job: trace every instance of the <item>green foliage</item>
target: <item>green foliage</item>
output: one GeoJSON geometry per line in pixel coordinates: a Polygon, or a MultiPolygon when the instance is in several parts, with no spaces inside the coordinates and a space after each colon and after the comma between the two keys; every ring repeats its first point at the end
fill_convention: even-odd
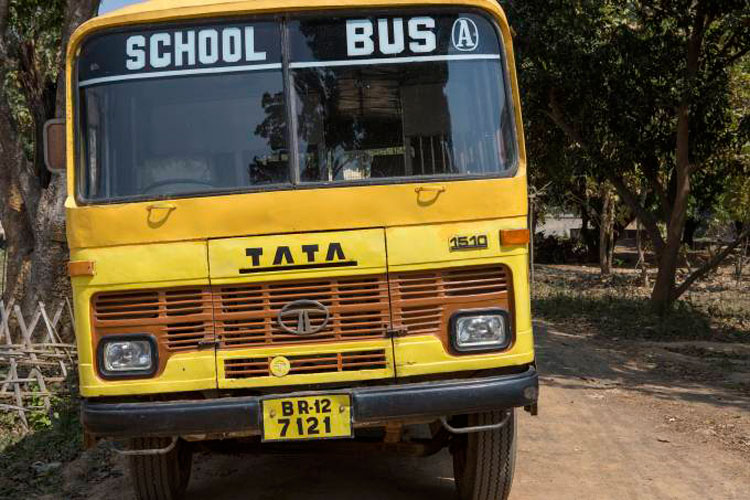
{"type": "Polygon", "coordinates": [[[8,58],[4,63],[7,67],[4,83],[13,117],[22,133],[25,150],[29,159],[33,157],[34,133],[34,120],[32,110],[32,100],[41,99],[44,89],[55,85],[59,71],[62,65],[61,41],[66,0],[9,0],[7,44],[8,58]]]}
{"type": "Polygon", "coordinates": [[[738,120],[731,97],[731,71],[750,44],[750,29],[745,1],[634,0],[626,2],[610,0],[528,0],[503,3],[517,34],[515,38],[533,183],[552,183],[558,200],[564,200],[569,192],[581,191],[581,176],[597,182],[614,173],[636,193],[647,189],[646,207],[662,222],[668,219],[675,163],[676,109],[684,100],[690,107],[690,161],[697,166],[693,178],[692,210],[697,213],[712,207],[724,189],[731,166],[720,159],[747,142],[750,133],[744,119],[738,120]],[[706,30],[696,78],[687,77],[687,46],[700,9],[707,9],[711,23],[706,30]]]}
{"type": "Polygon", "coordinates": [[[539,263],[546,264],[570,264],[574,263],[585,262],[587,257],[587,251],[579,241],[565,237],[553,235],[536,235],[534,241],[534,260],[539,263]]]}
{"type": "MultiPolygon", "coordinates": [[[[11,412],[0,412],[0,499],[28,499],[47,495],[51,498],[84,498],[90,485],[118,473],[114,468],[114,456],[110,446],[104,443],[84,453],[82,425],[79,418],[80,410],[76,373],[72,372],[65,381],[64,390],[58,391],[51,401],[51,411],[26,412],[31,426],[31,431],[23,431],[19,428],[17,415],[11,412]]],[[[31,404],[42,404],[41,398],[36,398],[31,404]]]]}
{"type": "Polygon", "coordinates": [[[532,169],[537,156],[543,173],[534,175],[532,182],[550,179],[560,193],[580,191],[579,176],[585,176],[600,184],[605,178],[642,222],[658,256],[659,270],[650,301],[652,308],[664,314],[694,280],[687,279],[687,287],[675,287],[678,257],[688,217],[694,220],[715,209],[738,162],[731,161],[750,139],[746,116],[737,119],[732,98],[732,72],[750,51],[750,25],[746,0],[558,0],[504,1],[515,30],[525,119],[532,169]],[[667,227],[666,237],[659,230],[660,222],[667,227]]]}
{"type": "MultiPolygon", "coordinates": [[[[750,145],[749,134],[745,132],[736,136],[737,145],[736,149],[725,157],[725,163],[732,165],[731,172],[726,178],[726,189],[722,198],[722,207],[730,220],[742,222],[746,224],[750,223],[750,145]]],[[[732,110],[732,117],[737,129],[750,129],[750,56],[746,56],[733,70],[731,81],[732,90],[730,98],[732,110]]]]}
{"type": "Polygon", "coordinates": [[[750,224],[750,176],[744,175],[729,178],[727,190],[723,199],[724,207],[731,220],[741,222],[745,224],[750,224]]]}
{"type": "MultiPolygon", "coordinates": [[[[51,427],[52,423],[51,415],[46,410],[36,409],[26,415],[31,428],[34,430],[42,430],[51,427]]],[[[34,394],[31,399],[31,406],[38,408],[39,407],[43,407],[45,402],[43,397],[38,394],[34,394]]],[[[32,392],[38,392],[42,390],[38,383],[33,383],[28,386],[32,392]]]]}
{"type": "MultiPolygon", "coordinates": [[[[76,458],[82,452],[82,437],[81,426],[78,416],[79,409],[77,400],[70,394],[55,400],[53,404],[53,418],[40,419],[33,425],[35,430],[28,434],[12,434],[4,424],[0,432],[3,437],[0,441],[0,490],[2,498],[28,498],[51,493],[62,495],[59,486],[62,481],[62,465],[76,458]]],[[[38,417],[34,416],[31,421],[38,417]]]]}
{"type": "Polygon", "coordinates": [[[16,52],[21,44],[26,43],[33,44],[38,53],[39,61],[46,69],[56,75],[57,68],[60,56],[60,45],[66,0],[10,0],[8,22],[10,43],[14,45],[16,52]]]}

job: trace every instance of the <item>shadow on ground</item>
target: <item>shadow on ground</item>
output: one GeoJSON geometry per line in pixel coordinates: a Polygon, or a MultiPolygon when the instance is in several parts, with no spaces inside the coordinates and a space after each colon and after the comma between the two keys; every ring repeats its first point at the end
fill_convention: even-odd
{"type": "Polygon", "coordinates": [[[434,500],[455,500],[454,483],[447,452],[443,451],[437,455],[426,458],[406,458],[377,455],[338,455],[329,453],[261,456],[247,455],[230,455],[217,457],[218,462],[203,466],[208,456],[197,455],[193,473],[197,479],[190,491],[190,498],[201,498],[224,499],[236,498],[239,491],[252,491],[252,484],[263,484],[262,493],[251,498],[274,500],[289,498],[323,499],[338,498],[355,498],[361,500],[381,500],[386,490],[388,499],[399,499],[428,498],[434,500]],[[217,469],[222,471],[223,478],[207,480],[217,469]]]}
{"type": "Polygon", "coordinates": [[[536,316],[555,322],[568,331],[578,331],[570,327],[586,327],[589,334],[595,337],[611,338],[616,337],[644,340],[703,340],[737,342],[747,341],[750,336],[750,303],[743,293],[726,281],[705,286],[705,290],[686,295],[683,300],[677,301],[672,312],[664,318],[650,311],[649,290],[638,286],[639,275],[630,272],[617,273],[603,279],[594,268],[576,267],[535,266],[533,309],[536,316]]]}
{"type": "Polygon", "coordinates": [[[732,380],[750,373],[750,356],[740,356],[729,364],[716,362],[715,358],[697,358],[674,353],[663,347],[668,344],[621,339],[614,341],[609,337],[605,340],[580,331],[575,334],[565,333],[552,324],[540,321],[535,326],[538,368],[547,385],[557,385],[568,388],[600,389],[604,390],[616,388],[639,393],[663,400],[682,400],[688,402],[697,402],[722,407],[732,407],[750,412],[750,396],[745,385],[732,380]]]}

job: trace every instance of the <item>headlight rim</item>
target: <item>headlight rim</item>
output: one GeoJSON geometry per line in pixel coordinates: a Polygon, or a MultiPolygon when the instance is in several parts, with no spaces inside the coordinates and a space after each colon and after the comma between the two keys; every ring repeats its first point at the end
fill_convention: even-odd
{"type": "Polygon", "coordinates": [[[512,320],[510,313],[507,309],[498,308],[489,308],[463,309],[456,311],[451,315],[449,323],[450,328],[449,335],[451,347],[456,353],[463,354],[492,353],[499,353],[509,350],[512,346],[515,340],[513,335],[512,320]],[[502,344],[489,346],[459,346],[457,336],[457,325],[458,319],[468,316],[479,316],[481,315],[495,315],[502,316],[505,330],[506,341],[502,344]]]}
{"type": "Polygon", "coordinates": [[[97,371],[99,376],[106,380],[148,378],[153,377],[159,369],[159,354],[158,343],[156,339],[153,335],[146,333],[135,333],[131,334],[121,334],[107,335],[100,338],[97,345],[97,371]],[[146,370],[116,371],[117,372],[105,370],[104,354],[106,345],[113,342],[119,342],[121,341],[148,341],[151,347],[152,359],[152,363],[150,368],[146,370]]]}

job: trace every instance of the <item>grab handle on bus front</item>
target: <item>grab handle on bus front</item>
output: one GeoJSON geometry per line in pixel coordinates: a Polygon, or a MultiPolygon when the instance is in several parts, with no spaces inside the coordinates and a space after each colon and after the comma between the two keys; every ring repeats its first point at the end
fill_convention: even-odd
{"type": "Polygon", "coordinates": [[[441,186],[420,186],[415,188],[415,192],[418,194],[424,192],[429,192],[442,193],[446,191],[446,190],[445,186],[439,185],[441,186]]]}
{"type": "Polygon", "coordinates": [[[174,204],[163,202],[159,202],[148,205],[146,208],[149,212],[163,210],[170,212],[177,208],[174,204]]]}
{"type": "Polygon", "coordinates": [[[148,212],[147,220],[150,227],[157,228],[163,225],[167,220],[172,212],[178,208],[174,205],[166,202],[157,202],[148,205],[146,208],[148,212]]]}

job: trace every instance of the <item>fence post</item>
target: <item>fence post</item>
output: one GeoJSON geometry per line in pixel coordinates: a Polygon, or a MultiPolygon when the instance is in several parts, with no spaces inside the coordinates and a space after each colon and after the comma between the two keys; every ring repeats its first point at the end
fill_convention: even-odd
{"type": "Polygon", "coordinates": [[[46,411],[51,410],[51,397],[54,393],[54,384],[64,382],[68,374],[68,365],[73,366],[75,353],[75,345],[64,343],[57,330],[66,308],[66,302],[61,302],[50,319],[43,301],[38,303],[29,322],[20,308],[12,299],[6,304],[0,301],[0,411],[16,412],[23,428],[28,430],[28,411],[41,409],[37,401],[41,400],[46,411]],[[15,330],[20,333],[15,342],[13,336],[15,330]],[[39,325],[45,326],[39,333],[39,325]],[[12,404],[6,401],[11,398],[12,404]]]}

